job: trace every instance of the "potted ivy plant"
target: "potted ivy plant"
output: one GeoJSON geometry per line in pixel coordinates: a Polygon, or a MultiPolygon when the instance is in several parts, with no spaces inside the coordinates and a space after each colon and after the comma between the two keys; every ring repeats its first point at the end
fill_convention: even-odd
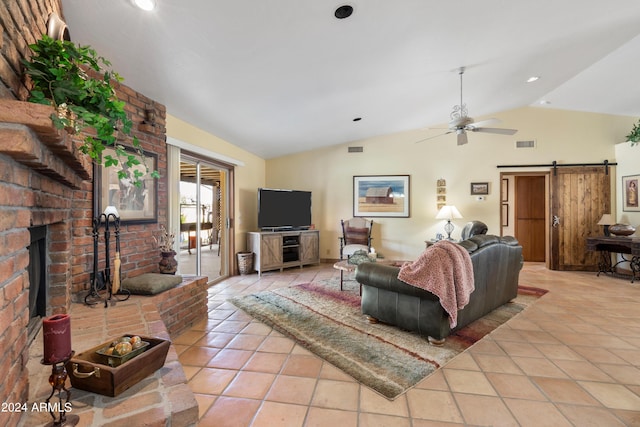
{"type": "Polygon", "coordinates": [[[629,141],[631,145],[632,146],[636,145],[640,140],[640,119],[639,122],[633,125],[633,127],[631,131],[626,137],[627,141],[629,141]]]}
{"type": "MultiPolygon", "coordinates": [[[[32,83],[29,100],[31,102],[53,106],[55,110],[51,117],[57,129],[63,128],[72,133],[80,132],[88,128],[94,129],[94,133],[85,133],[84,143],[79,147],[80,151],[88,155],[93,161],[106,167],[115,166],[120,162],[130,167],[143,164],[142,150],[138,140],[134,135],[131,142],[136,153],[127,152],[117,141],[119,134],[131,135],[132,122],[128,119],[125,109],[125,103],[117,98],[113,83],[122,81],[121,76],[110,69],[111,63],[89,46],[77,45],[69,41],[54,39],[44,34],[41,39],[29,46],[32,52],[31,58],[21,60],[26,72],[32,83]],[[102,153],[108,145],[115,149],[116,157],[108,155],[102,158],[102,153]]],[[[134,168],[134,180],[139,186],[144,173],[134,168]]],[[[126,171],[120,170],[119,178],[125,178],[126,171]]],[[[154,171],[150,174],[155,178],[159,177],[158,172],[154,171]]]]}

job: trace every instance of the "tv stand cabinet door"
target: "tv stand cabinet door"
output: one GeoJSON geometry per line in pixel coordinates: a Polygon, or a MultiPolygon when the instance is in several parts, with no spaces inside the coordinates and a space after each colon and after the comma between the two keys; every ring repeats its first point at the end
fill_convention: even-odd
{"type": "Polygon", "coordinates": [[[300,256],[301,264],[309,264],[320,263],[319,236],[319,231],[307,231],[300,234],[300,256]]]}
{"type": "Polygon", "coordinates": [[[274,234],[261,234],[260,255],[260,271],[263,271],[271,269],[282,268],[283,260],[283,247],[282,235],[278,233],[274,234]]]}

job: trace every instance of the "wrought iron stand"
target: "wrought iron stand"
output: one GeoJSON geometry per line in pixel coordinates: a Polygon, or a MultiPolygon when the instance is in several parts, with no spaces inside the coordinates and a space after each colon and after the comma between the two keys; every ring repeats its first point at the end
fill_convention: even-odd
{"type": "Polygon", "coordinates": [[[49,379],[49,383],[52,387],[51,393],[47,398],[45,402],[46,409],[48,410],[53,420],[47,427],[51,426],[55,427],[64,426],[75,426],[79,421],[79,417],[75,415],[68,415],[66,410],[71,410],[70,398],[71,394],[70,390],[66,388],[66,382],[68,375],[65,365],[74,354],[73,352],[67,359],[53,363],[42,360],[41,363],[52,366],[52,371],[49,379]],[[54,404],[50,402],[56,391],[58,394],[58,402],[54,404]],[[66,398],[63,402],[62,391],[66,392],[66,398]],[[56,418],[56,410],[59,413],[56,418]]]}

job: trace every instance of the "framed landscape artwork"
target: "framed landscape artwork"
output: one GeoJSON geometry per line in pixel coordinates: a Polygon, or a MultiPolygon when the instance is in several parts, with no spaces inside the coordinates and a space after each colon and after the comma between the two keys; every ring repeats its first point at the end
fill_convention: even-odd
{"type": "MultiPolygon", "coordinates": [[[[146,171],[145,165],[137,165],[130,168],[120,162],[117,166],[107,167],[97,165],[94,175],[94,213],[96,217],[102,213],[107,206],[115,206],[123,223],[152,223],[157,222],[157,180],[152,177],[146,171]],[[146,174],[141,178],[141,186],[136,186],[130,178],[118,179],[119,170],[125,170],[128,176],[133,177],[133,168],[146,174]]],[[[157,170],[157,154],[144,152],[143,156],[144,162],[150,171],[157,170]]],[[[109,155],[116,157],[115,150],[108,146],[103,152],[103,157],[109,155]]]]}
{"type": "Polygon", "coordinates": [[[623,211],[636,212],[640,212],[640,206],[638,200],[638,187],[640,179],[640,175],[635,175],[629,176],[622,177],[623,201],[623,211]]]}
{"type": "Polygon", "coordinates": [[[410,195],[410,179],[409,175],[375,175],[371,176],[353,176],[353,209],[355,217],[409,217],[410,195]]]}
{"type": "Polygon", "coordinates": [[[471,183],[470,191],[471,195],[488,195],[489,193],[489,183],[487,182],[475,182],[471,183]]]}

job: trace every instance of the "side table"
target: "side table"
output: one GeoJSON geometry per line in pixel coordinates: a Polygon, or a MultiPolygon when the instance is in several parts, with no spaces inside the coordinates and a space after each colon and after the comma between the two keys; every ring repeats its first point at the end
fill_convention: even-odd
{"type": "MultiPolygon", "coordinates": [[[[355,264],[351,264],[346,260],[337,261],[333,266],[334,269],[340,270],[340,290],[343,291],[344,272],[348,272],[350,273],[355,271],[358,266],[355,264]]],[[[376,262],[380,264],[398,267],[400,267],[407,261],[389,260],[382,259],[378,258],[376,262]]],[[[363,285],[359,284],[360,288],[360,296],[362,292],[362,286],[363,285]]]]}
{"type": "Polygon", "coordinates": [[[348,260],[343,260],[336,262],[333,266],[334,269],[338,269],[340,272],[340,289],[342,292],[343,288],[344,271],[351,273],[355,271],[357,267],[357,265],[348,263],[348,260]]]}
{"type": "Polygon", "coordinates": [[[616,267],[623,262],[629,263],[631,270],[631,284],[636,278],[640,278],[640,238],[616,236],[601,236],[599,237],[587,237],[586,242],[587,250],[600,252],[600,261],[598,264],[598,275],[602,273],[614,275],[621,275],[616,272],[616,267]],[[611,258],[611,252],[621,254],[621,260],[612,265],[611,258]],[[625,258],[624,254],[631,255],[631,259],[625,258]]]}

